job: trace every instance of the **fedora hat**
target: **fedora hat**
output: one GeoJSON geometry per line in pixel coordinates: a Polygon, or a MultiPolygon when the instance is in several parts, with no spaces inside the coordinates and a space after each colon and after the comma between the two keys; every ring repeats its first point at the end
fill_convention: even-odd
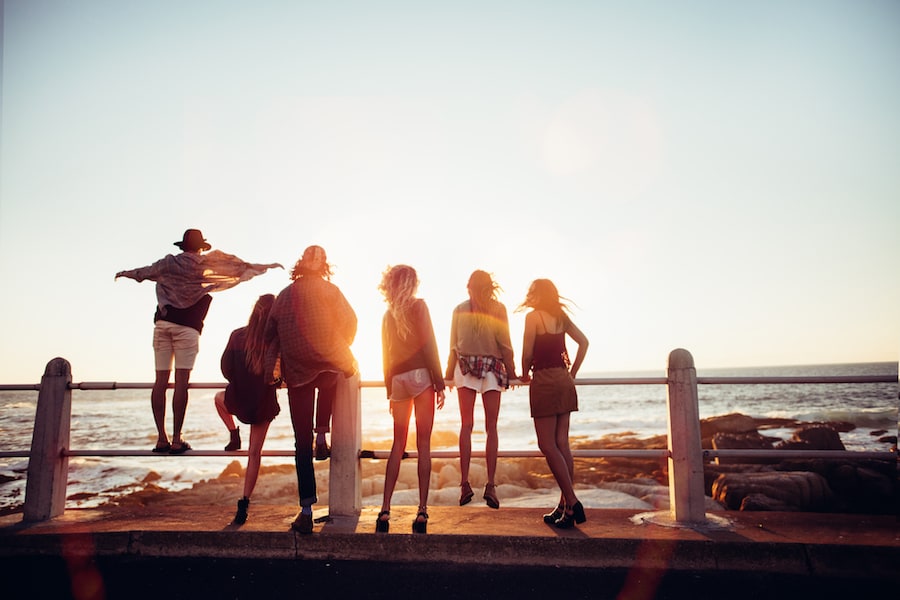
{"type": "Polygon", "coordinates": [[[207,250],[211,249],[211,245],[208,244],[201,231],[197,229],[188,229],[184,232],[182,241],[174,242],[174,244],[185,251],[207,250]]]}

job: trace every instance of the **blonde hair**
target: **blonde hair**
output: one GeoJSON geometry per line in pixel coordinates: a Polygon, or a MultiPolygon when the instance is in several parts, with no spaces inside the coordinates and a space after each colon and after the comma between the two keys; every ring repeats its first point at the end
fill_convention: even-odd
{"type": "Polygon", "coordinates": [[[401,339],[405,339],[411,331],[410,314],[410,309],[414,305],[419,281],[415,269],[407,265],[396,265],[387,269],[383,274],[379,289],[382,293],[388,305],[389,312],[395,320],[398,334],[401,339]]]}
{"type": "Polygon", "coordinates": [[[266,352],[265,337],[265,328],[267,320],[275,299],[274,295],[266,294],[259,297],[249,318],[245,346],[246,364],[249,371],[258,375],[263,373],[266,352]]]}

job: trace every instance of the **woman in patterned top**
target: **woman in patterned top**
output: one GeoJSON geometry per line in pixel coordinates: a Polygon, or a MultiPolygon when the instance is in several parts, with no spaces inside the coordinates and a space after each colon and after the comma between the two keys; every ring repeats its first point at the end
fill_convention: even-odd
{"type": "Polygon", "coordinates": [[[526,315],[522,356],[522,381],[531,381],[529,388],[530,405],[539,447],[561,491],[561,496],[557,507],[543,517],[546,523],[565,529],[586,521],[584,510],[574,491],[574,465],[569,443],[570,413],[578,409],[574,379],[585,357],[588,346],[588,339],[566,314],[567,307],[561,300],[556,287],[549,279],[537,279],[530,286],[524,302],[517,310],[528,308],[533,309],[526,315]],[[566,334],[578,344],[575,360],[570,363],[565,344],[566,334]]]}
{"type": "Polygon", "coordinates": [[[496,494],[495,477],[498,452],[498,439],[497,428],[502,390],[508,389],[510,380],[516,379],[513,350],[511,345],[507,309],[496,297],[499,287],[488,272],[477,270],[470,275],[467,287],[469,299],[456,307],[452,314],[450,341],[450,354],[445,375],[448,384],[457,388],[462,426],[459,434],[461,486],[460,505],[464,505],[472,500],[474,493],[469,482],[469,472],[471,456],[471,438],[474,422],[474,406],[477,394],[481,393],[485,413],[487,481],[483,495],[488,507],[499,509],[499,500],[496,494]]]}
{"type": "Polygon", "coordinates": [[[387,532],[389,528],[391,498],[398,478],[402,457],[405,452],[411,413],[415,410],[419,501],[418,512],[413,524],[413,533],[427,533],[427,504],[431,474],[430,440],[436,405],[439,410],[444,406],[444,383],[432,324],[426,303],[415,296],[419,282],[415,269],[406,265],[398,265],[388,269],[383,275],[379,288],[388,305],[382,324],[382,338],[384,379],[394,425],[393,442],[386,468],[382,508],[376,523],[376,532],[387,532]]]}

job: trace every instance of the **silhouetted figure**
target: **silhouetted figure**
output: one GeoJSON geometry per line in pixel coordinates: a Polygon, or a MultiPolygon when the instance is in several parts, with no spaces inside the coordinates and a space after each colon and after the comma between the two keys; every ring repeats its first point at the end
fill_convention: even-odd
{"type": "Polygon", "coordinates": [[[411,412],[415,411],[419,506],[412,528],[415,533],[427,533],[427,505],[431,474],[430,442],[436,406],[439,410],[444,404],[444,385],[435,337],[429,311],[424,300],[415,297],[419,282],[416,271],[408,265],[398,265],[388,269],[383,275],[379,288],[388,305],[382,324],[382,342],[384,379],[393,419],[393,441],[385,475],[382,508],[376,523],[376,532],[387,532],[389,528],[391,498],[398,478],[401,463],[406,447],[411,412]]]}
{"type": "Polygon", "coordinates": [[[139,281],[150,280],[156,282],[157,307],[154,317],[153,347],[155,354],[156,377],[151,394],[151,404],[158,436],[153,452],[180,454],[192,448],[182,438],[182,429],[187,408],[189,379],[199,348],[199,338],[212,298],[209,294],[228,289],[276,267],[283,268],[279,263],[261,264],[248,263],[237,257],[211,248],[198,229],[189,229],[184,232],[182,241],[173,243],[183,251],[176,255],[168,255],[149,266],[118,272],[116,278],[125,277],[139,281]],[[173,363],[175,367],[175,388],[172,401],[173,411],[173,432],[171,443],[165,429],[166,392],[173,363]]]}
{"type": "Polygon", "coordinates": [[[275,296],[270,293],[259,297],[255,304],[247,325],[232,332],[220,361],[222,373],[229,382],[225,390],[215,394],[215,407],[231,435],[230,443],[225,447],[226,451],[239,450],[241,446],[240,433],[235,423],[235,416],[242,422],[250,425],[248,460],[244,478],[243,495],[238,501],[233,523],[240,525],[247,521],[250,498],[257,482],[260,467],[262,448],[271,422],[280,412],[277,396],[278,377],[265,373],[265,327],[275,296]]]}
{"type": "Polygon", "coordinates": [[[570,414],[578,409],[576,388],[574,380],[586,354],[589,340],[566,314],[567,306],[561,301],[556,286],[548,279],[536,279],[530,286],[525,299],[519,309],[533,309],[526,315],[522,356],[522,381],[530,381],[529,391],[530,407],[539,447],[561,491],[558,507],[542,517],[546,523],[565,529],[586,521],[584,509],[574,492],[574,465],[569,443],[570,414]],[[565,342],[566,334],[578,344],[575,360],[570,364],[565,342]]]}
{"type": "Polygon", "coordinates": [[[325,250],[319,246],[309,246],[294,266],[291,277],[294,281],[277,296],[269,317],[266,333],[267,349],[266,373],[272,373],[279,355],[282,376],[288,389],[289,404],[295,441],[295,459],[298,481],[298,492],[301,509],[291,527],[301,533],[312,533],[312,505],[317,502],[315,473],[313,466],[313,418],[317,391],[319,400],[332,405],[336,396],[338,383],[357,372],[356,361],[350,350],[357,328],[357,316],[338,287],[330,282],[332,271],[326,259],[325,250]]]}
{"type": "Polygon", "coordinates": [[[508,389],[510,380],[516,378],[506,307],[495,298],[499,287],[487,272],[477,269],[470,276],[467,286],[469,299],[456,307],[452,314],[450,338],[450,352],[445,377],[447,384],[457,387],[461,420],[459,440],[460,452],[461,492],[459,504],[464,505],[472,500],[474,493],[469,482],[469,472],[471,457],[471,437],[474,424],[474,406],[477,394],[481,393],[485,412],[487,480],[483,497],[489,507],[499,509],[499,500],[496,494],[495,479],[498,450],[497,428],[502,390],[508,389]]]}

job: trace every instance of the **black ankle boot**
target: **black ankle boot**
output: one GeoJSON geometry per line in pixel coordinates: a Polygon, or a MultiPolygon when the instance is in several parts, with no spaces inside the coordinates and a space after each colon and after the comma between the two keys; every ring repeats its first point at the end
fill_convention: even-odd
{"type": "Polygon", "coordinates": [[[231,451],[240,450],[241,446],[240,432],[240,428],[238,426],[233,430],[229,430],[231,438],[229,444],[223,449],[226,451],[231,451]]]}
{"type": "Polygon", "coordinates": [[[237,501],[237,510],[233,522],[234,524],[241,525],[245,523],[248,517],[248,509],[250,500],[246,497],[243,497],[237,501]]]}

